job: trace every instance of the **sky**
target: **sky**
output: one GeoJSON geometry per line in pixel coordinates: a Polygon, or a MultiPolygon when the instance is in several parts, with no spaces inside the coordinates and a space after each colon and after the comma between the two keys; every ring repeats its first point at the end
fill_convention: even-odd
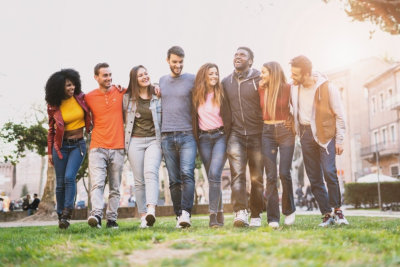
{"type": "Polygon", "coordinates": [[[233,69],[233,56],[238,46],[248,46],[254,51],[255,57],[253,67],[260,69],[263,63],[278,60],[289,77],[289,60],[302,53],[312,60],[314,69],[324,71],[340,68],[359,59],[374,56],[386,56],[400,61],[400,36],[393,36],[380,30],[370,23],[352,22],[337,2],[326,4],[321,0],[155,0],[139,1],[71,0],[67,1],[49,0],[18,0],[12,1],[0,0],[0,127],[7,121],[19,122],[32,117],[34,104],[45,106],[44,87],[49,76],[62,68],[74,68],[81,74],[83,91],[87,93],[96,88],[97,84],[93,78],[93,66],[100,62],[108,62],[112,69],[114,83],[127,87],[130,68],[140,64],[146,66],[153,82],[157,82],[161,76],[170,73],[166,60],[166,52],[172,45],[179,45],[186,51],[184,72],[196,73],[202,64],[210,61],[219,65],[221,78],[230,74],[233,69]],[[376,30],[371,40],[370,30],[376,30]]]}

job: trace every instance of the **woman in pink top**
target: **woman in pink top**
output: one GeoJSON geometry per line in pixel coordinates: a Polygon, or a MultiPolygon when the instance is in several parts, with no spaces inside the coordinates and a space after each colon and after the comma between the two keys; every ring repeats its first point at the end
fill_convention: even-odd
{"type": "Polygon", "coordinates": [[[209,183],[209,206],[210,216],[209,227],[216,227],[223,226],[224,221],[223,216],[222,194],[221,185],[221,176],[226,160],[226,143],[227,137],[225,133],[229,133],[230,119],[230,114],[228,104],[224,96],[222,87],[219,78],[219,71],[217,65],[210,63],[205,63],[199,70],[196,76],[192,99],[193,103],[193,123],[194,135],[198,143],[199,151],[206,170],[209,183]]]}

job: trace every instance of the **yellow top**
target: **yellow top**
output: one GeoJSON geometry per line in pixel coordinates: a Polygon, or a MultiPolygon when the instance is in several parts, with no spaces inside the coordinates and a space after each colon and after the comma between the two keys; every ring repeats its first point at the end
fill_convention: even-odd
{"type": "Polygon", "coordinates": [[[264,120],[264,123],[267,124],[277,124],[285,122],[285,120],[264,120]]]}
{"type": "Polygon", "coordinates": [[[60,106],[60,110],[64,121],[64,129],[65,131],[69,131],[81,128],[85,126],[84,117],[84,112],[82,108],[73,96],[68,99],[62,100],[62,102],[60,106]]]}

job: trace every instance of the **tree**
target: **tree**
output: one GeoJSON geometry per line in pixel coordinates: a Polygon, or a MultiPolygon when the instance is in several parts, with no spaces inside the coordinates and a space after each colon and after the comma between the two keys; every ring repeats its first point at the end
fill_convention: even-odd
{"type": "Polygon", "coordinates": [[[28,189],[26,184],[24,184],[22,188],[21,195],[21,197],[25,197],[28,193],[28,189]]]}
{"type": "MultiPolygon", "coordinates": [[[[345,12],[356,21],[369,21],[374,24],[378,26],[383,30],[393,35],[397,35],[400,34],[400,0],[335,0],[344,3],[345,12]]],[[[322,0],[326,3],[333,0],[322,0]]]]}
{"type": "MultiPolygon", "coordinates": [[[[25,156],[25,151],[29,150],[38,153],[42,158],[42,171],[44,174],[44,158],[47,154],[46,150],[47,146],[47,129],[42,125],[46,125],[45,116],[40,120],[36,118],[36,122],[30,126],[26,126],[22,123],[7,122],[2,128],[0,132],[0,139],[5,143],[14,145],[14,150],[8,155],[4,155],[4,160],[13,164],[17,164],[19,159],[25,156]]],[[[47,172],[47,179],[43,195],[39,207],[38,211],[34,216],[30,216],[29,219],[34,220],[39,218],[42,219],[45,217],[52,217],[53,215],[55,203],[54,201],[55,187],[55,173],[53,165],[49,165],[47,172]]]]}

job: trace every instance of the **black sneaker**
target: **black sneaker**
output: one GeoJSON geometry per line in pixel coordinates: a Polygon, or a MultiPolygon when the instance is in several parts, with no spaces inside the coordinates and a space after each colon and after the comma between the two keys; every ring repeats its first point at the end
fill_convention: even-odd
{"type": "Polygon", "coordinates": [[[223,212],[217,212],[217,221],[220,226],[224,226],[224,216],[223,212]]]}
{"type": "Polygon", "coordinates": [[[211,215],[210,213],[209,219],[210,217],[209,222],[209,227],[214,228],[216,228],[220,226],[217,220],[217,214],[213,213],[211,215]]]}
{"type": "Polygon", "coordinates": [[[111,220],[107,220],[106,228],[107,226],[107,228],[118,229],[119,227],[116,221],[111,220]]]}
{"type": "Polygon", "coordinates": [[[99,216],[95,215],[96,216],[91,216],[88,218],[88,222],[89,226],[94,227],[99,228],[103,227],[101,225],[101,218],[99,216]]]}

